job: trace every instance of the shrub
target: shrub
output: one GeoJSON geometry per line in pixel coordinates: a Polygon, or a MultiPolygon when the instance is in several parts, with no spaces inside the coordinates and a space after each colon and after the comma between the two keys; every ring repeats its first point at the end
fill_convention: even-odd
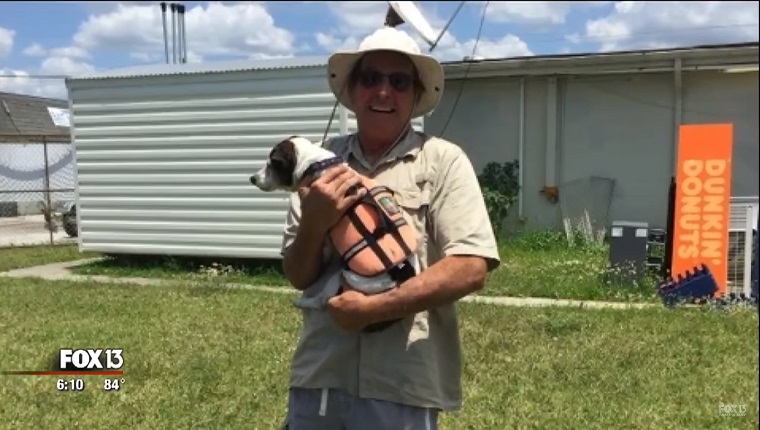
{"type": "Polygon", "coordinates": [[[519,163],[516,159],[515,161],[502,163],[492,162],[487,164],[478,178],[494,233],[499,237],[501,233],[504,219],[507,217],[509,209],[513,205],[517,198],[520,190],[518,178],[519,163]]]}

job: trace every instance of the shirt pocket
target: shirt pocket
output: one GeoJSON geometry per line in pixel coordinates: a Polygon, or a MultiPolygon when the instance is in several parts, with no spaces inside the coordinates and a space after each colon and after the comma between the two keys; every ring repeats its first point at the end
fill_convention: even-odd
{"type": "Polygon", "coordinates": [[[394,191],[396,200],[402,211],[406,222],[410,224],[415,231],[418,244],[418,249],[423,250],[428,246],[428,231],[431,227],[428,222],[429,218],[430,194],[428,188],[399,188],[394,191]]]}

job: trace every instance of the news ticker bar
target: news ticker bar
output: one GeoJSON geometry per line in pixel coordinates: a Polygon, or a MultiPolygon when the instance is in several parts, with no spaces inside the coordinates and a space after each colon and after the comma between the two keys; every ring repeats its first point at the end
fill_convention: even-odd
{"type": "Polygon", "coordinates": [[[123,376],[124,372],[122,371],[0,371],[0,374],[5,375],[39,376],[123,376]]]}

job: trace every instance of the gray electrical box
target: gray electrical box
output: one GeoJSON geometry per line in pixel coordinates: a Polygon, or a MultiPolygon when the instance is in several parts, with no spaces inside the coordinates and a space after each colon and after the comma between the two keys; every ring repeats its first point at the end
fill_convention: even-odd
{"type": "Polygon", "coordinates": [[[612,221],[609,239],[610,247],[609,253],[611,274],[613,281],[620,283],[629,283],[642,280],[646,274],[647,266],[648,228],[648,224],[644,222],[618,221],[612,221]]]}

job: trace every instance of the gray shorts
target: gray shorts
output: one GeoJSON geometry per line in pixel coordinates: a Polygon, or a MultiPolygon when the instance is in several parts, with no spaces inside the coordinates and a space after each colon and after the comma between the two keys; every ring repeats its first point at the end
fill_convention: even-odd
{"type": "Polygon", "coordinates": [[[421,408],[385,401],[359,398],[338,390],[290,388],[286,421],[281,429],[286,430],[438,430],[438,410],[421,408]]]}

